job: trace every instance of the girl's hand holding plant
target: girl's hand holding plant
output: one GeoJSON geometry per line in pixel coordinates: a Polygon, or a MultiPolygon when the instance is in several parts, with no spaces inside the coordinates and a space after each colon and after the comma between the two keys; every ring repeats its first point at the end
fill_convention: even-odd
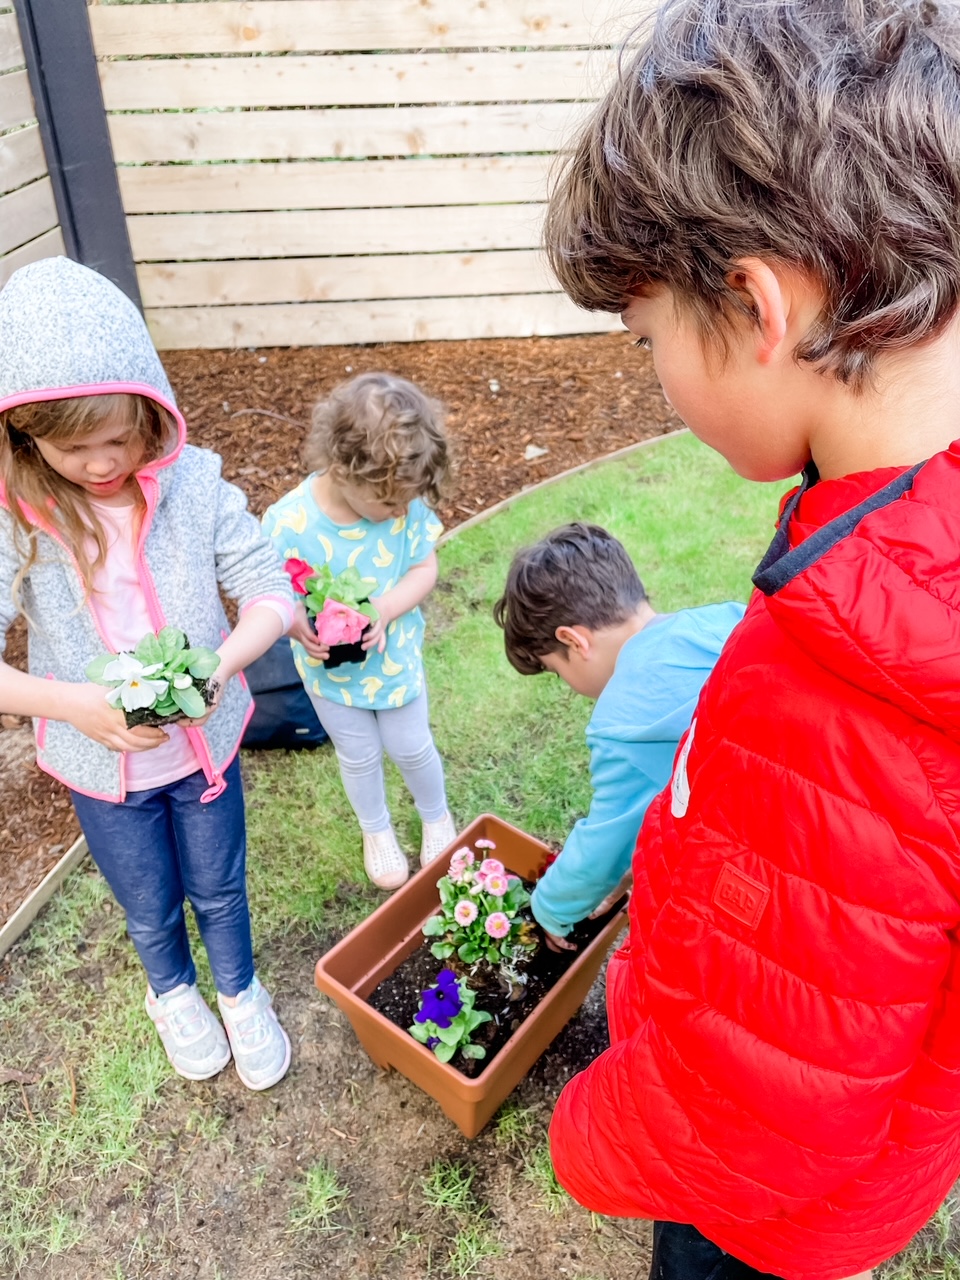
{"type": "Polygon", "coordinates": [[[102,685],[89,683],[62,686],[64,690],[64,721],[71,724],[86,736],[114,751],[142,752],[155,748],[167,740],[167,735],[158,727],[144,726],[129,728],[123,711],[107,704],[102,685]]]}
{"type": "Polygon", "coordinates": [[[218,654],[204,647],[190,648],[184,633],[173,627],[166,627],[156,634],[150,632],[142,638],[133,652],[106,653],[87,664],[86,673],[92,683],[109,687],[105,699],[111,708],[122,709],[128,728],[160,719],[173,722],[184,717],[196,722],[204,721],[212,710],[220,685],[209,686],[210,679],[221,664],[218,654]]]}
{"type": "Polygon", "coordinates": [[[368,628],[377,621],[377,610],[370,600],[370,593],[377,586],[376,579],[362,577],[356,568],[350,567],[335,576],[327,564],[317,567],[297,558],[289,558],[284,565],[295,591],[302,596],[302,618],[307,619],[305,628],[299,612],[291,634],[302,643],[311,656],[326,660],[331,646],[354,643],[369,634],[368,628]],[[307,638],[306,628],[313,633],[307,638]]]}
{"type": "Polygon", "coordinates": [[[298,602],[296,606],[294,621],[289,630],[288,635],[303,646],[310,657],[319,661],[323,661],[329,657],[329,646],[320,642],[302,602],[298,602]]]}

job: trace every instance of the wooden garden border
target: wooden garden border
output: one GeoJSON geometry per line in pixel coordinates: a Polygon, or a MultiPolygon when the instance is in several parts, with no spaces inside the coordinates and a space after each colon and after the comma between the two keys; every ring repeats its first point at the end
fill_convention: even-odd
{"type": "Polygon", "coordinates": [[[85,838],[81,835],[63,855],[0,928],[0,958],[4,955],[24,933],[55,892],[64,882],[72,870],[82,862],[88,852],[85,838]]]}

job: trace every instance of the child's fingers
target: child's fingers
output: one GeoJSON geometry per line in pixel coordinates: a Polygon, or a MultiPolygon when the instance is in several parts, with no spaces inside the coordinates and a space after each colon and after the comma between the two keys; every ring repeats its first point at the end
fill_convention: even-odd
{"type": "Polygon", "coordinates": [[[563,936],[557,935],[544,931],[547,946],[550,950],[555,952],[566,951],[577,951],[576,945],[568,940],[563,936]]]}

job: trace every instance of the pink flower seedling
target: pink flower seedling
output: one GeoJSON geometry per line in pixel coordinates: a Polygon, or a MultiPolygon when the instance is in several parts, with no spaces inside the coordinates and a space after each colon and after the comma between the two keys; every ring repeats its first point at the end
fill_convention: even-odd
{"type": "Polygon", "coordinates": [[[503,864],[499,860],[492,858],[487,858],[481,863],[478,874],[484,878],[494,875],[505,876],[505,869],[503,864]]]}
{"type": "Polygon", "coordinates": [[[316,571],[312,565],[302,559],[290,558],[285,561],[283,568],[290,578],[294,591],[301,595],[306,595],[308,590],[307,581],[311,578],[316,576],[316,571]]]}
{"type": "Polygon", "coordinates": [[[468,867],[474,864],[475,858],[472,850],[465,846],[456,850],[451,857],[450,866],[450,873],[451,877],[460,878],[468,867]]]}
{"type": "Polygon", "coordinates": [[[315,623],[318,640],[323,644],[329,646],[347,643],[353,643],[360,640],[363,631],[370,621],[367,616],[348,606],[328,598],[324,602],[322,611],[317,615],[315,623]]]}
{"type": "Polygon", "coordinates": [[[476,840],[474,843],[478,849],[496,849],[496,844],[491,840],[482,838],[476,840]]]}
{"type": "Polygon", "coordinates": [[[499,873],[492,873],[487,876],[484,885],[484,891],[494,897],[501,898],[508,892],[509,884],[507,876],[499,873]]]}
{"type": "Polygon", "coordinates": [[[478,907],[474,902],[468,899],[461,899],[457,904],[454,910],[454,917],[457,923],[462,927],[466,927],[473,923],[476,919],[478,914],[478,907]]]}
{"type": "Polygon", "coordinates": [[[494,912],[486,917],[484,924],[485,930],[489,936],[495,939],[501,939],[507,936],[510,931],[510,921],[505,913],[501,912],[494,912]]]}

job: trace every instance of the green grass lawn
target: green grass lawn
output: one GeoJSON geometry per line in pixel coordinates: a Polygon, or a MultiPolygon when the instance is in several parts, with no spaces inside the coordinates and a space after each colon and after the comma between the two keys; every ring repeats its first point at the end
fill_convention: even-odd
{"type": "MultiPolygon", "coordinates": [[[[237,1146],[222,1085],[186,1086],[173,1076],[142,1012],[144,979],[103,882],[88,871],[75,874],[0,968],[0,1066],[26,1072],[27,1082],[0,1082],[0,1274],[126,1277],[180,1273],[181,1206],[212,1191],[183,1182],[180,1153],[206,1149],[247,1178],[237,1212],[238,1229],[269,1234],[288,1259],[305,1266],[331,1253],[369,1203],[335,1143],[327,1149],[313,1138],[296,1179],[283,1181],[267,1138],[248,1151],[237,1146]],[[270,1180],[278,1182],[282,1222],[257,1220],[257,1198],[270,1180]],[[107,1185],[120,1209],[106,1216],[99,1198],[107,1185]]],[[[554,678],[522,678],[507,665],[491,614],[513,550],[572,517],[604,524],[626,544],[658,610],[748,596],[751,572],[770,538],[779,488],[746,484],[691,437],[681,435],[524,496],[507,510],[449,540],[440,550],[441,584],[429,603],[426,655],[432,721],[446,768],[451,804],[461,823],[488,809],[545,839],[560,840],[589,802],[583,731],[591,707],[554,678]]],[[[282,958],[297,944],[309,957],[381,899],[364,881],[358,835],[329,749],[315,753],[262,755],[246,759],[250,852],[250,896],[261,972],[278,997],[316,1010],[321,1001],[301,973],[294,983],[282,958]]],[[[409,1185],[428,1218],[399,1227],[372,1274],[521,1275],[517,1238],[478,1200],[472,1165],[439,1153],[409,1185]],[[403,1249],[412,1251],[409,1272],[400,1264],[403,1249]],[[423,1236],[435,1218],[438,1240],[423,1236]]],[[[517,1179],[530,1213],[554,1222],[571,1204],[553,1180],[543,1136],[543,1116],[508,1102],[497,1123],[470,1151],[520,1151],[517,1179]]],[[[915,1255],[903,1255],[896,1276],[960,1278],[950,1251],[950,1214],[947,1210],[915,1255]]],[[[280,1131],[279,1113],[291,1105],[292,1080],[266,1096],[241,1100],[267,1134],[280,1131]]],[[[417,817],[391,768],[389,782],[398,831],[411,852],[420,843],[417,817]]],[[[589,1254],[591,1234],[603,1239],[599,1221],[585,1214],[568,1231],[580,1231],[589,1254]]],[[[611,1255],[604,1265],[610,1280],[635,1274],[611,1255]]],[[[311,1114],[326,1106],[322,1095],[310,1098],[311,1114]]],[[[212,994],[201,951],[201,984],[212,994]]],[[[190,1275],[229,1275],[215,1266],[190,1275]]],[[[424,1101],[425,1123],[438,1123],[424,1101]]]]}

